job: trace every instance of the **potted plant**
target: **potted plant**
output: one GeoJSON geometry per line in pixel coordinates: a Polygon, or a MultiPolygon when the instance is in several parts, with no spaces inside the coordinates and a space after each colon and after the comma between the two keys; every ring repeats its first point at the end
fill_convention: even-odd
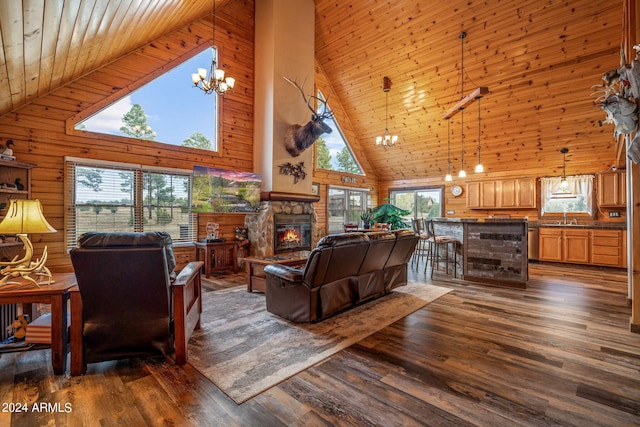
{"type": "Polygon", "coordinates": [[[363,222],[363,228],[366,229],[372,228],[371,227],[374,215],[372,209],[367,209],[361,213],[361,219],[363,222]]]}
{"type": "Polygon", "coordinates": [[[392,230],[401,229],[410,227],[403,217],[411,214],[411,212],[397,207],[389,203],[386,203],[373,209],[373,221],[379,223],[384,223],[389,224],[392,230]]]}

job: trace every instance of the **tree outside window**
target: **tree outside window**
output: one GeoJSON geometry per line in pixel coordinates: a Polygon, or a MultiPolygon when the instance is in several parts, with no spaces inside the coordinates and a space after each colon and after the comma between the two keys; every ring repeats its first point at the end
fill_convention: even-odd
{"type": "MultiPolygon", "coordinates": [[[[325,134],[318,138],[315,143],[316,149],[316,167],[322,169],[331,170],[341,172],[363,175],[362,169],[358,163],[340,127],[334,118],[324,119],[324,123],[332,129],[331,133],[325,134]]],[[[318,113],[321,114],[325,107],[318,106],[318,113]]],[[[318,98],[324,99],[322,93],[318,91],[318,98]]]]}

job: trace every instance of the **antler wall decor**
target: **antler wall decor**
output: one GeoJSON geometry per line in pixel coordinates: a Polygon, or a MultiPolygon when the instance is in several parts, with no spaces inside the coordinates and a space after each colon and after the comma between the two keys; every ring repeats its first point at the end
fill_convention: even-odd
{"type": "Polygon", "coordinates": [[[304,168],[304,162],[300,162],[295,165],[289,162],[279,165],[279,173],[282,175],[290,175],[294,177],[294,184],[298,183],[300,180],[304,180],[307,174],[304,168]]]}
{"type": "Polygon", "coordinates": [[[292,157],[298,157],[303,151],[312,146],[319,136],[325,133],[331,133],[332,131],[330,127],[324,123],[324,120],[334,117],[332,111],[327,109],[327,101],[312,95],[307,96],[304,92],[304,82],[301,86],[287,77],[282,77],[288,82],[298,89],[301,94],[304,101],[311,112],[311,120],[304,125],[296,124],[289,126],[285,134],[284,141],[286,149],[292,157]],[[319,115],[311,104],[314,100],[323,104],[323,112],[319,115]]]}
{"type": "Polygon", "coordinates": [[[638,120],[638,114],[636,101],[640,98],[640,45],[634,46],[636,57],[631,61],[631,65],[627,67],[624,51],[621,47],[620,54],[620,68],[605,72],[602,78],[602,84],[592,87],[597,90],[593,95],[598,95],[594,103],[607,113],[605,120],[599,120],[599,125],[614,124],[614,137],[618,146],[618,154],[615,166],[617,166],[619,156],[625,145],[623,140],[636,132],[627,148],[627,155],[635,164],[640,164],[640,132],[637,132],[638,120]]]}

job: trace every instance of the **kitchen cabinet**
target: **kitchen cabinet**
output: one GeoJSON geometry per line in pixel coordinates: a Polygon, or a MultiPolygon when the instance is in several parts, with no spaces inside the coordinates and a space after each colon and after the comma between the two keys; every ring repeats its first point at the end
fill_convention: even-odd
{"type": "Polygon", "coordinates": [[[563,229],[563,250],[564,262],[572,263],[589,264],[591,261],[591,237],[592,231],[585,229],[563,229]]]}
{"type": "Polygon", "coordinates": [[[563,261],[563,253],[562,249],[563,245],[562,240],[562,229],[558,228],[539,228],[539,259],[543,261],[550,261],[559,262],[563,261]]]}
{"type": "Polygon", "coordinates": [[[518,179],[509,179],[471,182],[467,183],[467,208],[472,209],[511,209],[532,208],[536,208],[536,187],[534,178],[520,178],[518,179]]]}
{"type": "Polygon", "coordinates": [[[467,183],[467,208],[496,208],[496,181],[481,181],[479,182],[467,183]]]}
{"type": "Polygon", "coordinates": [[[519,208],[537,208],[537,203],[536,182],[535,178],[525,178],[518,180],[518,200],[517,198],[519,208]]]}
{"type": "Polygon", "coordinates": [[[623,268],[627,267],[626,252],[626,230],[605,229],[597,228],[574,228],[570,226],[564,227],[553,226],[555,227],[540,227],[539,232],[539,259],[543,261],[561,262],[579,264],[585,264],[623,268]]]}
{"type": "Polygon", "coordinates": [[[480,182],[470,182],[466,184],[466,199],[467,207],[472,209],[481,207],[480,194],[480,182]]]}
{"type": "Polygon", "coordinates": [[[501,207],[517,207],[518,191],[518,184],[516,179],[511,179],[507,180],[496,181],[496,185],[498,186],[498,205],[501,207]]]}
{"type": "Polygon", "coordinates": [[[603,207],[626,207],[626,171],[617,171],[613,172],[606,172],[598,174],[597,183],[598,184],[597,191],[598,206],[603,207]]]}
{"type": "Polygon", "coordinates": [[[626,246],[625,231],[619,230],[594,230],[592,244],[592,263],[598,265],[621,267],[626,267],[626,246]]]}
{"type": "Polygon", "coordinates": [[[539,231],[540,260],[547,261],[572,263],[587,264],[591,263],[591,230],[587,229],[575,229],[555,227],[551,228],[542,227],[539,231]]]}

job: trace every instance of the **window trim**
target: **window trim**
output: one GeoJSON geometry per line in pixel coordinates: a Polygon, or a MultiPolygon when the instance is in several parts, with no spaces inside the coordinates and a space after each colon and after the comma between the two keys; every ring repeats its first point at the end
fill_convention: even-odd
{"type": "MultiPolygon", "coordinates": [[[[586,202],[589,206],[590,212],[567,212],[567,215],[572,218],[595,219],[597,215],[597,211],[595,199],[595,183],[594,185],[595,176],[587,174],[585,175],[580,175],[566,176],[567,180],[587,178],[591,179],[590,183],[591,189],[590,194],[586,195],[586,202]]],[[[540,204],[538,212],[539,218],[550,219],[559,219],[564,217],[564,212],[547,212],[545,209],[546,204],[545,185],[544,181],[549,179],[560,180],[560,177],[542,177],[540,180],[540,204]]]]}
{"type": "MultiPolygon", "coordinates": [[[[81,158],[69,156],[64,157],[64,182],[65,186],[64,197],[64,229],[67,252],[77,246],[78,233],[76,227],[76,201],[75,168],[79,166],[83,167],[110,168],[115,170],[130,171],[140,175],[138,180],[134,175],[134,182],[139,181],[134,186],[134,195],[133,206],[137,224],[143,224],[144,201],[142,196],[144,183],[142,178],[145,173],[164,173],[169,175],[184,176],[189,177],[188,203],[189,228],[188,237],[184,238],[172,238],[174,243],[179,242],[196,241],[197,220],[191,210],[192,184],[192,170],[167,168],[138,164],[81,158]]],[[[143,227],[135,231],[143,231],[143,227]]]]}

